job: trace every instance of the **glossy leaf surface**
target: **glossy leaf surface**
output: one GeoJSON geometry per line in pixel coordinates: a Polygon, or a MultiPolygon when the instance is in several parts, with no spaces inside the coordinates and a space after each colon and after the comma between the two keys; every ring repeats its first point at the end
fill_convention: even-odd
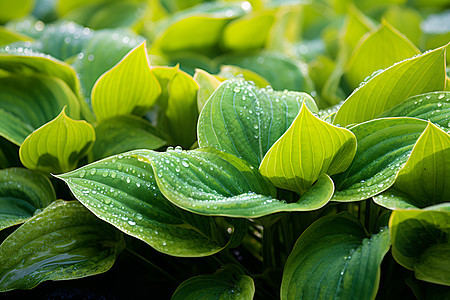
{"type": "Polygon", "coordinates": [[[46,177],[38,173],[22,168],[9,168],[0,170],[0,230],[18,224],[22,223],[35,214],[39,210],[43,209],[57,198],[51,182],[46,177]]]}
{"type": "Polygon", "coordinates": [[[70,118],[65,114],[64,108],[59,115],[53,120],[42,126],[27,137],[21,146],[19,152],[21,161],[28,169],[37,169],[45,172],[56,173],[66,172],[76,168],[78,161],[88,153],[92,146],[95,140],[95,131],[93,127],[85,121],[77,121],[70,118]]]}
{"type": "Polygon", "coordinates": [[[200,147],[213,147],[244,159],[254,166],[258,168],[264,156],[272,146],[284,133],[289,127],[299,112],[303,101],[312,112],[318,111],[315,102],[308,94],[295,92],[280,92],[267,89],[259,89],[243,80],[231,80],[223,83],[214,93],[204,107],[199,117],[198,128],[198,139],[200,147]]]}
{"type": "Polygon", "coordinates": [[[41,212],[30,219],[10,235],[0,246],[0,291],[6,291],[16,289],[31,289],[43,281],[50,280],[62,280],[80,278],[105,272],[111,268],[117,255],[124,247],[124,241],[121,233],[97,218],[76,201],[67,202],[58,200],[41,212]]]}
{"type": "Polygon", "coordinates": [[[368,237],[364,229],[357,219],[348,214],[340,214],[321,218],[313,224],[300,236],[286,262],[281,289],[281,299],[375,299],[380,279],[380,267],[382,259],[389,249],[390,245],[389,230],[383,229],[378,233],[368,237]]]}
{"type": "Polygon", "coordinates": [[[327,123],[314,116],[303,103],[300,111],[290,127],[277,141],[266,154],[263,159],[259,168],[262,175],[268,178],[277,187],[294,191],[301,195],[323,174],[327,174],[331,175],[345,171],[352,161],[356,151],[356,139],[352,132],[344,128],[340,128],[327,123]]]}

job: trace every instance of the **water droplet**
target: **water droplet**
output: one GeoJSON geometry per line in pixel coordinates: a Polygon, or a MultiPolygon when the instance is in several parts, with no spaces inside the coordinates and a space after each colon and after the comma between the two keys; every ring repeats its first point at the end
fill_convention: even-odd
{"type": "Polygon", "coordinates": [[[90,170],[90,174],[93,175],[97,174],[96,173],[96,169],[94,168],[90,170]]]}
{"type": "Polygon", "coordinates": [[[117,173],[113,172],[112,171],[111,176],[112,178],[116,178],[117,177],[117,173]]]}
{"type": "Polygon", "coordinates": [[[106,205],[107,203],[107,205],[111,203],[111,199],[107,198],[106,198],[104,202],[106,205]]]}
{"type": "Polygon", "coordinates": [[[441,99],[445,97],[445,94],[440,94],[438,97],[438,99],[441,99]]]}
{"type": "Polygon", "coordinates": [[[179,166],[176,166],[175,170],[178,174],[181,170],[179,166]]]}
{"type": "Polygon", "coordinates": [[[128,223],[129,225],[133,226],[137,223],[135,221],[131,220],[129,220],[128,223]]]}
{"type": "Polygon", "coordinates": [[[185,167],[189,167],[189,162],[186,160],[182,160],[182,165],[185,167]]]}
{"type": "Polygon", "coordinates": [[[81,170],[79,174],[79,177],[82,178],[86,175],[86,171],[85,170],[81,170]]]}
{"type": "Polygon", "coordinates": [[[109,174],[109,172],[107,171],[103,171],[102,175],[103,177],[107,177],[109,174]]]}
{"type": "Polygon", "coordinates": [[[240,87],[236,86],[233,90],[235,93],[239,93],[240,91],[240,87]]]}
{"type": "Polygon", "coordinates": [[[438,103],[437,105],[438,107],[442,107],[443,104],[442,103],[438,103]]]}
{"type": "Polygon", "coordinates": [[[95,57],[94,56],[93,54],[89,54],[87,58],[88,58],[89,61],[93,61],[95,57]]]}
{"type": "Polygon", "coordinates": [[[260,127],[256,124],[252,127],[254,127],[254,129],[258,129],[260,127]]]}
{"type": "Polygon", "coordinates": [[[126,179],[127,184],[128,182],[129,184],[131,180],[128,176],[126,179]]]}
{"type": "Polygon", "coordinates": [[[142,186],[141,185],[141,184],[137,182],[136,185],[138,187],[142,186]]]}

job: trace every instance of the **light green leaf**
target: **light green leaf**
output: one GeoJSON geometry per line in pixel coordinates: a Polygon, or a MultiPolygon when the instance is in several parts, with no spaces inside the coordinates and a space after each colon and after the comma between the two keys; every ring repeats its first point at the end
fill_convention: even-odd
{"type": "Polygon", "coordinates": [[[10,30],[6,27],[0,26],[0,46],[6,45],[12,43],[22,41],[30,41],[33,40],[29,37],[20,33],[10,30]]]}
{"type": "Polygon", "coordinates": [[[56,173],[66,172],[76,168],[78,161],[89,152],[95,139],[95,130],[90,124],[84,121],[78,121],[70,119],[65,113],[65,107],[56,118],[39,128],[26,138],[19,150],[20,159],[24,166],[30,169],[37,169],[45,172],[56,173]]]}
{"type": "Polygon", "coordinates": [[[223,83],[214,93],[204,107],[200,115],[198,123],[198,139],[200,147],[213,147],[244,159],[254,166],[258,168],[264,156],[271,147],[283,134],[287,130],[298,113],[303,102],[313,112],[318,111],[314,101],[307,93],[291,92],[280,92],[269,89],[259,89],[247,82],[240,80],[230,80],[223,83]]]}
{"type": "Polygon", "coordinates": [[[426,127],[427,122],[422,120],[411,118],[388,118],[384,119],[377,119],[363,123],[350,128],[356,137],[357,141],[357,151],[352,163],[346,171],[342,173],[334,175],[333,179],[336,185],[336,192],[333,196],[333,201],[357,201],[366,199],[376,195],[386,190],[394,184],[396,176],[407,160],[415,143],[426,127]]]}
{"type": "Polygon", "coordinates": [[[188,148],[196,141],[196,123],[198,118],[197,97],[199,86],[195,80],[191,76],[179,69],[178,65],[172,68],[168,67],[155,67],[152,69],[162,89],[162,93],[158,100],[159,113],[157,122],[160,129],[168,134],[173,139],[172,143],[188,148]]]}
{"type": "Polygon", "coordinates": [[[439,284],[450,285],[450,274],[448,271],[450,267],[450,241],[449,243],[450,229],[449,223],[450,217],[450,212],[438,211],[408,210],[396,210],[392,212],[389,223],[391,233],[392,245],[392,253],[396,261],[403,266],[414,271],[417,279],[439,284]]]}
{"type": "Polygon", "coordinates": [[[397,117],[404,116],[417,118],[430,121],[440,126],[450,132],[450,92],[440,91],[442,92],[432,92],[411,97],[400,104],[381,114],[380,117],[397,117]]]}
{"type": "Polygon", "coordinates": [[[154,150],[166,145],[166,141],[161,136],[147,120],[131,115],[124,115],[110,118],[102,122],[95,127],[96,136],[96,140],[90,154],[92,160],[96,160],[135,149],[149,149],[154,150]]]}
{"type": "Polygon", "coordinates": [[[194,257],[211,255],[225,248],[230,240],[242,230],[246,230],[241,221],[233,226],[228,226],[235,232],[230,236],[226,228],[220,227],[213,218],[190,213],[178,208],[169,202],[160,191],[157,185],[153,167],[137,154],[146,150],[140,150],[114,156],[83,167],[72,172],[57,176],[66,182],[76,198],[99,218],[113,225],[122,231],[145,242],[160,252],[175,256],[188,257],[194,257]]]}
{"type": "Polygon", "coordinates": [[[159,188],[166,198],[176,205],[194,213],[218,216],[225,216],[241,218],[254,218],[282,211],[308,211],[320,208],[326,204],[332,196],[334,189],[331,179],[326,175],[321,176],[313,187],[296,202],[288,203],[275,199],[276,189],[260,175],[258,171],[246,162],[222,151],[210,148],[200,148],[192,151],[183,151],[177,149],[163,153],[159,152],[140,150],[134,152],[139,158],[149,162],[152,166],[156,175],[156,181],[159,188]]]}
{"type": "Polygon", "coordinates": [[[380,266],[383,258],[390,246],[389,231],[381,228],[380,232],[369,237],[367,236],[364,228],[359,221],[349,214],[341,214],[324,217],[316,221],[300,236],[286,262],[281,289],[281,299],[353,299],[357,300],[364,299],[375,299],[380,279],[380,266]]]}
{"type": "Polygon", "coordinates": [[[346,68],[347,70],[345,74],[350,85],[354,88],[358,86],[364,79],[375,71],[386,68],[397,62],[421,53],[419,49],[410,42],[407,38],[391,25],[387,21],[383,20],[380,26],[371,31],[364,36],[355,48],[346,68]]]}
{"type": "MultiPolygon", "coordinates": [[[[406,202],[416,208],[421,208],[445,202],[450,202],[450,179],[447,175],[450,171],[450,136],[434,125],[429,122],[427,127],[417,141],[407,162],[398,174],[393,188],[406,196],[406,202]]],[[[395,203],[391,203],[395,205],[387,208],[396,209],[395,203]]],[[[381,195],[380,198],[389,197],[381,195]]],[[[383,206],[383,199],[380,199],[383,206]]]]}
{"type": "Polygon", "coordinates": [[[252,278],[246,275],[237,267],[233,265],[225,265],[224,268],[211,275],[201,275],[190,278],[182,283],[177,289],[172,296],[171,300],[198,299],[196,300],[219,299],[231,299],[252,300],[255,292],[255,286],[252,278]]]}
{"type": "Polygon", "coordinates": [[[421,30],[420,25],[422,21],[422,17],[420,12],[412,7],[401,5],[403,6],[392,6],[388,7],[386,11],[383,15],[384,20],[385,19],[392,25],[402,33],[415,45],[420,45],[420,41],[422,34],[421,30]]]}
{"type": "Polygon", "coordinates": [[[141,115],[154,105],[161,92],[161,88],[150,67],[145,44],[145,42],[131,51],[114,67],[99,78],[93,88],[92,93],[92,108],[98,120],[101,121],[111,117],[133,113],[141,115]]]}
{"type": "Polygon", "coordinates": [[[395,64],[374,76],[353,92],[346,100],[337,113],[335,118],[334,123],[343,126],[361,122],[372,119],[387,110],[395,106],[411,96],[433,91],[444,89],[446,77],[445,72],[445,54],[446,46],[430,51],[395,64]]]}
{"type": "Polygon", "coordinates": [[[20,146],[27,136],[39,127],[55,118],[61,111],[64,106],[67,106],[67,113],[73,118],[80,119],[80,106],[77,98],[66,84],[61,80],[55,77],[50,77],[42,74],[26,75],[20,75],[9,74],[0,77],[0,120],[0,135],[10,141],[20,146]]]}
{"type": "Polygon", "coordinates": [[[353,133],[346,129],[337,127],[327,123],[314,116],[303,103],[300,111],[289,128],[277,141],[265,155],[259,168],[262,175],[267,178],[277,187],[289,190],[294,191],[301,195],[306,192],[311,185],[323,174],[327,174],[331,175],[345,171],[350,164],[356,152],[356,139],[353,133]]]}
{"type": "Polygon", "coordinates": [[[12,20],[24,17],[32,11],[34,4],[34,0],[20,0],[14,1],[4,0],[0,0],[0,23],[5,23],[12,20]]]}
{"type": "Polygon", "coordinates": [[[197,95],[197,104],[198,112],[200,113],[203,107],[206,102],[220,84],[222,82],[214,76],[205,71],[200,69],[196,69],[193,78],[197,83],[199,87],[197,95]]]}
{"type": "Polygon", "coordinates": [[[29,220],[6,238],[0,246],[0,291],[7,291],[15,289],[30,289],[42,282],[48,280],[61,280],[81,278],[105,272],[111,268],[118,254],[125,246],[121,233],[98,219],[76,201],[67,202],[58,200],[29,220]]]}
{"type": "Polygon", "coordinates": [[[275,20],[275,10],[265,9],[267,10],[259,10],[237,19],[229,23],[224,29],[222,37],[222,42],[225,47],[234,51],[246,51],[261,48],[265,45],[270,30],[275,20]]]}
{"type": "Polygon", "coordinates": [[[220,72],[215,76],[220,77],[222,77],[228,79],[235,79],[240,77],[247,81],[250,81],[254,83],[257,87],[261,88],[265,88],[271,84],[264,78],[258,74],[250,70],[242,68],[237,66],[231,65],[222,65],[220,68],[220,72]]]}
{"type": "Polygon", "coordinates": [[[48,178],[36,172],[21,168],[0,169],[0,230],[15,225],[22,223],[31,217],[40,210],[44,208],[56,199],[55,192],[51,183],[48,178]]]}

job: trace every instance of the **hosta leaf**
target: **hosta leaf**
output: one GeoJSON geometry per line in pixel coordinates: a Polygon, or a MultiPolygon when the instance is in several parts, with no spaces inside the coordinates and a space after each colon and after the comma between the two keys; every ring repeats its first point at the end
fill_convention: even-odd
{"type": "Polygon", "coordinates": [[[131,115],[126,115],[122,116],[118,116],[107,119],[95,127],[96,136],[96,140],[91,152],[92,160],[96,160],[131,150],[140,149],[157,149],[165,145],[167,143],[147,120],[131,115]]]}
{"type": "Polygon", "coordinates": [[[33,131],[54,118],[59,114],[64,106],[67,106],[67,113],[73,118],[80,119],[80,106],[77,98],[64,82],[57,78],[39,74],[24,76],[19,76],[11,74],[0,78],[0,114],[2,122],[0,122],[0,136],[1,136],[20,146],[27,136],[33,132],[33,131]]]}
{"type": "Polygon", "coordinates": [[[233,299],[249,300],[253,299],[255,291],[254,283],[252,278],[242,273],[239,268],[232,265],[226,265],[224,268],[211,275],[201,275],[190,278],[182,283],[181,284],[174,293],[171,300],[197,299],[233,299]]]}
{"type": "Polygon", "coordinates": [[[46,172],[60,173],[69,171],[75,168],[79,160],[89,152],[95,139],[95,131],[93,127],[85,121],[78,121],[70,119],[65,113],[65,109],[53,120],[39,128],[26,138],[20,148],[19,153],[22,164],[30,169],[37,169],[46,172]]]}
{"type": "Polygon", "coordinates": [[[446,77],[445,72],[445,55],[446,45],[429,52],[399,62],[377,74],[353,92],[346,100],[337,113],[335,118],[334,123],[342,126],[346,126],[353,123],[358,123],[372,119],[387,110],[395,106],[411,96],[433,91],[444,89],[446,77]]]}
{"type": "Polygon", "coordinates": [[[195,142],[196,134],[196,122],[198,118],[197,99],[197,92],[199,87],[196,81],[189,75],[179,69],[178,65],[172,68],[168,67],[154,67],[152,70],[162,88],[162,93],[158,100],[159,115],[158,116],[158,127],[172,137],[173,143],[188,148],[195,142]]]}
{"type": "Polygon", "coordinates": [[[56,199],[55,191],[49,179],[36,172],[21,168],[0,169],[0,230],[18,224],[22,223],[33,215],[37,211],[44,208],[56,199]]]}
{"type": "Polygon", "coordinates": [[[220,67],[220,71],[216,76],[218,77],[222,77],[228,79],[235,79],[241,77],[243,77],[244,80],[253,82],[257,87],[261,88],[265,88],[271,84],[264,78],[260,75],[250,70],[242,68],[237,66],[231,65],[223,65],[221,66],[220,67]]]}
{"type": "Polygon", "coordinates": [[[334,175],[333,179],[336,185],[336,192],[333,196],[332,200],[339,201],[354,201],[363,200],[376,195],[386,190],[394,184],[397,174],[406,162],[410,154],[415,143],[426,127],[427,122],[422,120],[411,118],[388,118],[384,119],[377,119],[363,123],[350,128],[356,137],[357,141],[357,151],[352,163],[346,171],[342,173],[334,175]]]}
{"type": "Polygon", "coordinates": [[[352,87],[357,87],[360,82],[377,70],[386,68],[401,60],[411,57],[420,53],[419,49],[415,46],[404,36],[397,30],[384,20],[381,25],[365,36],[355,49],[347,65],[346,77],[352,87]]]}
{"type": "Polygon", "coordinates": [[[315,185],[295,203],[288,203],[275,199],[276,189],[261,176],[257,170],[244,161],[234,156],[212,148],[200,148],[192,151],[182,151],[178,149],[164,153],[151,151],[139,150],[134,152],[139,158],[149,162],[153,167],[156,177],[156,181],[161,191],[167,199],[186,210],[200,214],[246,218],[258,217],[281,211],[307,211],[317,209],[325,205],[332,196],[334,189],[331,179],[326,175],[321,176],[315,185]]]}
{"type": "Polygon", "coordinates": [[[339,214],[321,218],[313,224],[300,236],[286,262],[281,289],[281,299],[375,299],[380,279],[380,267],[382,259],[390,248],[389,230],[382,230],[378,233],[368,237],[362,225],[352,216],[348,214],[339,214]]]}
{"type": "Polygon", "coordinates": [[[105,272],[111,268],[117,255],[125,247],[122,234],[97,218],[76,201],[68,202],[59,200],[50,205],[46,209],[29,220],[10,235],[0,246],[0,291],[6,291],[16,289],[31,289],[43,281],[50,280],[62,280],[80,278],[105,272]]]}
{"type": "MultiPolygon", "coordinates": [[[[58,177],[66,182],[77,199],[99,218],[113,225],[122,231],[145,242],[157,250],[170,255],[186,257],[211,255],[223,249],[227,244],[229,237],[226,228],[220,228],[211,217],[201,216],[184,211],[171,204],[161,193],[157,185],[152,167],[141,157],[136,154],[140,151],[133,151],[99,161],[58,177]]],[[[243,229],[237,224],[233,236],[243,229]]]]}
{"type": "Polygon", "coordinates": [[[353,133],[346,129],[337,127],[327,123],[314,116],[303,103],[300,111],[290,127],[277,141],[266,154],[259,168],[262,175],[268,178],[276,187],[294,191],[301,195],[323,174],[327,174],[331,175],[345,171],[352,161],[356,151],[356,139],[353,133]]]}
{"type": "Polygon", "coordinates": [[[0,46],[6,45],[14,42],[25,41],[29,41],[32,39],[31,38],[27,36],[11,30],[2,26],[0,26],[0,46]]]}
{"type": "Polygon", "coordinates": [[[198,141],[200,147],[214,147],[244,159],[255,167],[259,167],[264,156],[271,147],[283,134],[289,127],[298,113],[303,102],[311,111],[316,112],[317,108],[313,99],[307,93],[291,92],[280,92],[269,89],[259,89],[247,82],[240,80],[230,80],[223,83],[214,93],[204,107],[200,115],[198,125],[198,141]]]}
{"type": "MultiPolygon", "coordinates": [[[[398,174],[393,188],[406,196],[407,203],[417,208],[421,208],[444,202],[450,202],[450,179],[447,175],[450,171],[450,136],[430,122],[427,127],[417,141],[407,162],[398,174]]],[[[385,206],[383,201],[384,197],[391,198],[386,195],[380,195],[378,202],[376,197],[374,200],[381,205],[385,206]]],[[[395,202],[393,205],[387,208],[396,209],[395,202]]],[[[405,200],[401,201],[400,205],[405,200]]]]}
{"type": "Polygon", "coordinates": [[[220,85],[221,81],[214,76],[205,71],[200,69],[196,69],[193,79],[196,81],[199,87],[197,95],[197,104],[198,112],[200,113],[204,105],[209,98],[213,93],[218,86],[220,85]]]}
{"type": "Polygon", "coordinates": [[[402,116],[413,117],[425,120],[428,120],[439,125],[449,131],[450,131],[450,92],[440,91],[442,92],[432,92],[411,97],[400,104],[387,111],[380,115],[382,117],[398,117],[402,116]]]}
{"type": "Polygon", "coordinates": [[[392,253],[397,262],[407,268],[414,271],[417,279],[439,284],[450,285],[450,274],[448,271],[450,267],[450,241],[449,243],[450,229],[449,223],[450,217],[450,212],[438,211],[414,210],[396,210],[392,212],[389,223],[391,233],[392,245],[392,253]]]}
{"type": "Polygon", "coordinates": [[[222,39],[222,43],[227,48],[236,51],[243,51],[261,48],[265,45],[269,32],[275,20],[275,10],[271,10],[259,10],[232,21],[224,29],[222,39]]]}
{"type": "Polygon", "coordinates": [[[96,116],[99,121],[115,116],[133,113],[140,114],[144,114],[149,108],[153,106],[161,92],[161,88],[150,67],[144,42],[131,51],[113,68],[101,76],[93,87],[92,94],[92,107],[96,116]]]}
{"type": "Polygon", "coordinates": [[[4,0],[0,1],[0,23],[5,23],[12,20],[24,17],[32,11],[34,4],[34,0],[21,0],[13,2],[4,0]]]}

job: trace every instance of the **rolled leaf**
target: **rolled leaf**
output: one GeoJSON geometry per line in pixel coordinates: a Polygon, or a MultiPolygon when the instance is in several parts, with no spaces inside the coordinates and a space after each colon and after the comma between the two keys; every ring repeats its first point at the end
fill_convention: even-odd
{"type": "Polygon", "coordinates": [[[199,87],[197,95],[197,104],[198,112],[200,113],[204,105],[209,98],[213,93],[218,86],[220,85],[221,81],[214,76],[205,71],[200,69],[196,69],[193,79],[196,81],[199,87]]]}
{"type": "Polygon", "coordinates": [[[7,291],[17,289],[30,289],[42,282],[48,280],[63,280],[80,278],[105,272],[111,268],[117,256],[124,247],[124,241],[121,233],[97,218],[76,201],[67,202],[58,200],[41,212],[33,217],[6,238],[0,246],[0,291],[7,291]]]}
{"type": "Polygon", "coordinates": [[[344,128],[340,128],[327,123],[314,116],[303,103],[300,111],[290,127],[267,152],[259,168],[262,175],[268,178],[277,187],[294,191],[301,195],[323,174],[327,174],[331,175],[345,171],[352,161],[356,151],[356,138],[352,132],[344,128]]]}
{"type": "Polygon", "coordinates": [[[19,150],[20,159],[24,166],[30,169],[37,169],[45,172],[60,173],[72,170],[77,166],[79,160],[89,152],[95,139],[95,131],[93,127],[85,121],[79,121],[73,120],[66,115],[64,108],[59,115],[53,120],[39,128],[26,138],[19,150]]]}

